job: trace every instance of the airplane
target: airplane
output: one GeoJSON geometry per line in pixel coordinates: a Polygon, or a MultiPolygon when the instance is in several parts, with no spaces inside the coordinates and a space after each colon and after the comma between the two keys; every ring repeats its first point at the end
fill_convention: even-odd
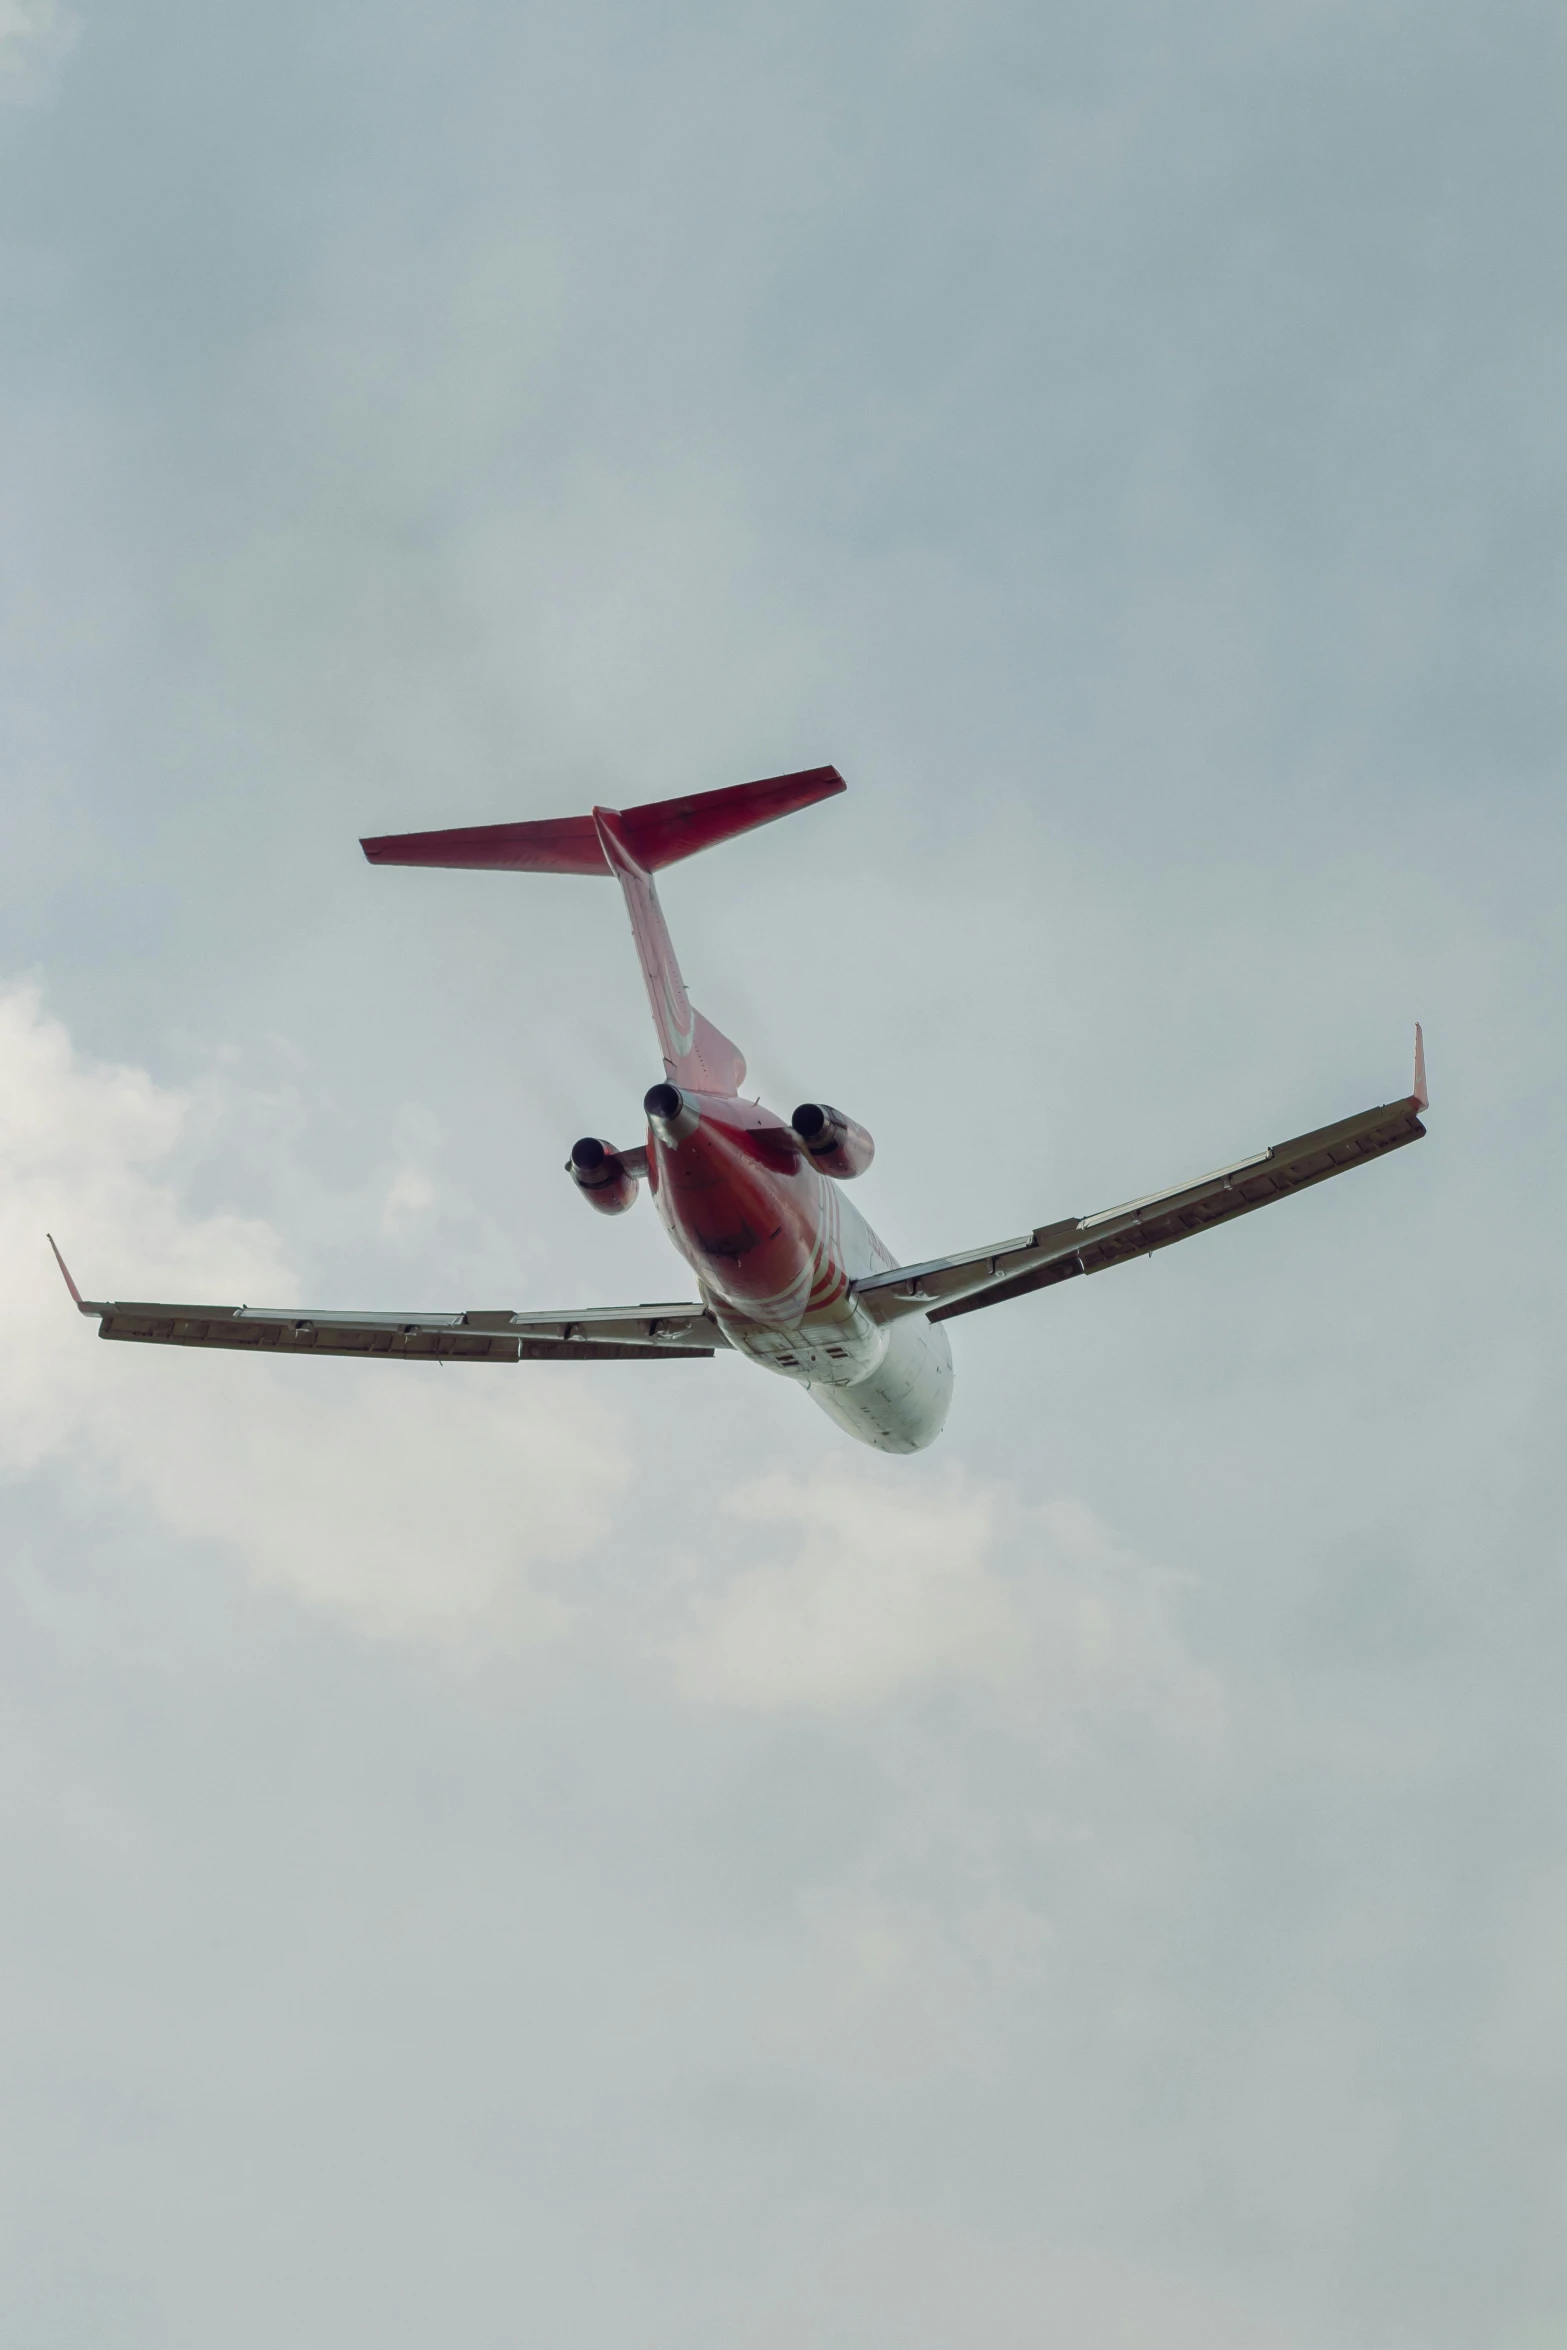
{"type": "Polygon", "coordinates": [[[1428,1100],[1421,1029],[1416,1025],[1412,1094],[1278,1144],[1199,1178],[1112,1207],[920,1263],[899,1263],[843,1190],[871,1166],[875,1145],[864,1127],[825,1101],[799,1105],[788,1120],[739,1092],[747,1069],[740,1049],[691,1006],[660,906],[653,875],[683,858],[845,791],[832,765],[622,810],[596,806],[588,816],[366,838],[360,845],[371,864],[613,876],[623,893],[665,1069],[645,1097],[646,1141],[620,1147],[592,1135],[575,1142],[565,1170],[590,1207],[607,1216],[628,1210],[645,1180],[669,1237],[696,1277],[696,1301],[553,1311],[473,1310],[442,1313],[372,1313],[85,1300],[50,1237],[72,1299],[106,1339],[293,1355],[382,1357],[408,1361],[665,1361],[731,1352],[798,1385],[850,1436],[885,1453],[910,1454],[932,1444],[945,1424],[953,1385],[947,1321],[1153,1252],[1423,1138],[1428,1100]]]}

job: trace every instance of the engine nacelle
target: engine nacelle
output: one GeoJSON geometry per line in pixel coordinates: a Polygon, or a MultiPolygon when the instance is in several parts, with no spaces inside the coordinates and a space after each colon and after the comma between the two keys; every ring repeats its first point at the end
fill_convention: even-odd
{"type": "Polygon", "coordinates": [[[839,1180],[853,1179],[868,1169],[874,1157],[875,1144],[868,1131],[829,1105],[809,1103],[796,1107],[791,1123],[804,1144],[813,1164],[825,1174],[839,1180]]]}
{"type": "Polygon", "coordinates": [[[599,1213],[618,1214],[630,1208],[636,1199],[639,1187],[637,1178],[621,1157],[598,1138],[584,1137],[575,1142],[566,1170],[580,1191],[599,1213]]]}
{"type": "Polygon", "coordinates": [[[700,1112],[677,1085],[666,1082],[653,1086],[644,1097],[644,1110],[652,1130],[662,1143],[671,1148],[695,1132],[700,1122],[700,1112]]]}

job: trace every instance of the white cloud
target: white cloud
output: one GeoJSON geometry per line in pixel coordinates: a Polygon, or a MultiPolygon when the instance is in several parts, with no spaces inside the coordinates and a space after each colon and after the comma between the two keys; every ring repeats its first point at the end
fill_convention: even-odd
{"type": "Polygon", "coordinates": [[[418,1227],[436,1204],[437,1192],[434,1183],[420,1168],[405,1165],[387,1184],[380,1217],[380,1227],[385,1236],[392,1239],[402,1238],[418,1227]]]}
{"type": "Polygon", "coordinates": [[[861,1709],[940,1681],[986,1680],[1060,1729],[1110,1708],[1184,1731],[1212,1725],[1214,1695],[1184,1650],[1169,1616],[1170,1579],[1130,1554],[1091,1510],[1073,1499],[1025,1510],[1008,1488],[981,1484],[957,1470],[898,1489],[879,1465],[835,1461],[803,1480],[775,1472],[739,1489],[725,1506],[740,1527],[724,1571],[692,1586],[676,1659],[687,1690],[712,1701],[760,1711],[861,1709]]]}
{"type": "Polygon", "coordinates": [[[0,0],[0,98],[25,98],[35,94],[43,76],[72,45],[78,28],[74,17],[55,0],[0,0]]]}
{"type": "Polygon", "coordinates": [[[449,1637],[558,1624],[562,1609],[526,1581],[528,1569],[577,1556],[603,1533],[621,1469],[601,1410],[530,1370],[258,1361],[89,1345],[90,1326],[71,1314],[43,1236],[54,1229],[82,1282],[136,1295],[283,1303],[301,1300],[302,1285],[275,1232],[254,1218],[192,1213],[176,1180],[198,1105],[137,1071],[83,1058],[32,987],[0,992],[0,1309],[8,1341],[0,1358],[0,1465],[16,1476],[67,1453],[73,1469],[185,1538],[226,1543],[259,1576],[376,1634],[449,1637]]]}
{"type": "Polygon", "coordinates": [[[203,1297],[288,1295],[296,1280],[275,1236],[254,1219],[186,1214],[166,1172],[191,1122],[191,1102],[154,1084],[143,1070],[90,1063],[78,1056],[62,1023],[48,1016],[35,985],[0,991],[0,1268],[8,1342],[0,1358],[0,1460],[13,1472],[28,1469],[70,1441],[88,1420],[103,1425],[104,1369],[84,1348],[85,1326],[72,1317],[44,1236],[51,1229],[88,1281],[118,1272],[135,1293],[203,1297]]]}
{"type": "MultiPolygon", "coordinates": [[[[0,1469],[21,1476],[63,1456],[76,1476],[185,1539],[225,1544],[259,1577],[372,1633],[445,1639],[592,1626],[586,1600],[572,1610],[550,1585],[606,1533],[626,1465],[624,1440],[603,1414],[604,1391],[556,1383],[543,1369],[288,1362],[99,1346],[69,1309],[43,1236],[54,1229],[87,1293],[309,1304],[309,1284],[266,1222],[191,1210],[179,1182],[200,1131],[219,1131],[243,1104],[159,1087],[144,1070],[98,1064],[79,1053],[34,986],[0,991],[0,1300],[9,1342],[0,1359],[0,1469]]],[[[1057,1738],[1108,1712],[1184,1732],[1213,1715],[1209,1693],[1171,1625],[1168,1579],[1126,1551],[1090,1509],[1069,1499],[1026,1510],[1011,1490],[964,1474],[832,1458],[803,1478],[776,1470],[737,1487],[699,1529],[681,1582],[641,1616],[641,1639],[673,1664],[686,1696],[742,1710],[853,1713],[942,1682],[982,1682],[1057,1738]]],[[[409,1168],[387,1192],[381,1222],[394,1237],[436,1203],[427,1178],[409,1168]]]]}
{"type": "Polygon", "coordinates": [[[835,1465],[802,1481],[777,1471],[737,1490],[724,1506],[741,1527],[733,1552],[765,1555],[700,1593],[678,1653],[683,1679],[695,1693],[762,1711],[800,1706],[840,1710],[871,1704],[936,1676],[1004,1673],[1016,1633],[1011,1598],[986,1566],[996,1505],[990,1493],[956,1477],[933,1493],[926,1487],[897,1493],[871,1476],[835,1465]],[[782,1537],[792,1555],[767,1559],[782,1537]]]}

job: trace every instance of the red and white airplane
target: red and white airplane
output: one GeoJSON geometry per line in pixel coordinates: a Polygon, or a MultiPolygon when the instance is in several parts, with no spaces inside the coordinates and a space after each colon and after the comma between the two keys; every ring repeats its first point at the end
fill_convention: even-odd
{"type": "Polygon", "coordinates": [[[788,1120],[740,1094],[746,1063],[737,1047],[691,1007],[657,897],[653,873],[693,853],[845,790],[832,766],[621,811],[597,807],[590,816],[373,838],[361,844],[372,863],[614,876],[624,895],[663,1057],[664,1078],[645,1095],[646,1142],[619,1148],[592,1136],[576,1142],[566,1169],[588,1203],[605,1215],[630,1208],[645,1178],[670,1238],[696,1276],[696,1302],[544,1312],[356,1313],[83,1300],[60,1258],[72,1298],[109,1339],[297,1354],[481,1361],[690,1358],[725,1348],[799,1385],[850,1435],[887,1453],[915,1452],[940,1434],[950,1405],[952,1366],[947,1320],[1152,1252],[1423,1137],[1427,1092],[1418,1026],[1412,1095],[1279,1144],[1201,1178],[1085,1217],[1067,1217],[1009,1239],[902,1266],[847,1199],[842,1185],[870,1167],[874,1145],[865,1129],[827,1103],[801,1104],[788,1120]]]}

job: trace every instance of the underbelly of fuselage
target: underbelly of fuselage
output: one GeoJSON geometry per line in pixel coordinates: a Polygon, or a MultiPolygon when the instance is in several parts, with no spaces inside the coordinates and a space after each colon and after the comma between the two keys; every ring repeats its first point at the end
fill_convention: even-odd
{"type": "Polygon", "coordinates": [[[925,1448],[942,1432],[951,1398],[952,1360],[946,1333],[918,1315],[878,1327],[849,1299],[842,1317],[811,1320],[792,1327],[755,1322],[710,1296],[715,1316],[733,1348],[748,1359],[798,1383],[837,1424],[860,1441],[887,1452],[908,1453],[925,1448]]]}

